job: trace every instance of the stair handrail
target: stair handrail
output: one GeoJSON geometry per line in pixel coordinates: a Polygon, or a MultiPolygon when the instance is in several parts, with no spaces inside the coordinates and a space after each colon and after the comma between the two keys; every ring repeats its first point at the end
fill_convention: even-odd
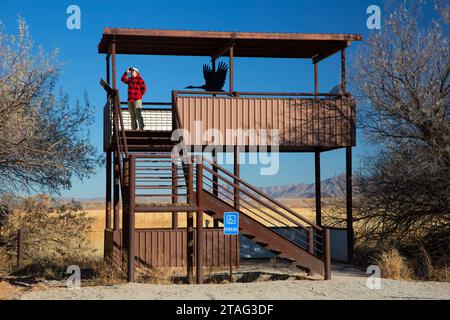
{"type": "MultiPolygon", "coordinates": [[[[219,174],[210,169],[204,166],[204,170],[214,175],[218,176],[221,180],[225,182],[229,185],[233,186],[234,189],[236,189],[262,205],[267,208],[276,213],[280,216],[289,221],[298,227],[304,230],[307,230],[304,226],[287,215],[285,214],[273,207],[269,204],[259,199],[253,195],[249,192],[236,185],[231,181],[225,178],[219,174]]],[[[272,219],[281,223],[283,223],[281,220],[276,217],[270,215],[266,212],[265,211],[265,215],[269,216],[272,219]]],[[[296,215],[296,217],[300,218],[300,216],[296,215]]]]}
{"type": "Polygon", "coordinates": [[[120,99],[118,90],[110,87],[102,78],[100,81],[100,85],[104,88],[107,93],[107,99],[110,99],[113,109],[113,124],[114,138],[116,146],[117,153],[119,158],[118,164],[119,168],[119,177],[121,188],[122,198],[125,199],[126,195],[123,189],[124,181],[124,177],[123,166],[121,156],[122,152],[126,153],[125,154],[125,158],[128,159],[128,148],[126,140],[125,131],[123,122],[123,118],[119,108],[120,99]],[[122,138],[124,145],[123,149],[119,138],[120,133],[122,136],[122,138]]]}
{"type": "MultiPolygon", "coordinates": [[[[107,93],[107,98],[112,100],[113,108],[113,118],[114,134],[116,134],[116,139],[117,139],[116,143],[118,147],[121,145],[119,137],[119,133],[121,133],[124,144],[124,147],[125,157],[128,158],[128,148],[126,139],[124,123],[122,114],[120,110],[120,100],[119,93],[118,89],[111,88],[109,84],[102,79],[100,81],[100,85],[104,88],[107,93]]],[[[119,147],[119,154],[123,151],[119,147]]]]}
{"type": "MultiPolygon", "coordinates": [[[[311,221],[305,218],[294,211],[280,202],[255,188],[248,183],[230,172],[222,167],[209,160],[202,156],[202,160],[208,163],[219,170],[223,172],[232,178],[267,200],[277,205],[304,222],[310,226],[320,231],[322,231],[323,228],[317,225],[311,221]]],[[[237,185],[236,185],[230,181],[227,181],[234,187],[250,196],[249,192],[244,191],[237,185]]],[[[254,200],[259,201],[259,199],[254,198],[254,200]]],[[[281,215],[285,215],[282,212],[281,215]]],[[[220,175],[218,176],[223,179],[220,175]]],[[[279,211],[277,213],[281,214],[279,211]]]]}
{"type": "MultiPolygon", "coordinates": [[[[275,222],[280,224],[284,224],[286,228],[292,229],[296,231],[295,227],[297,227],[308,233],[313,229],[308,229],[296,221],[292,219],[273,207],[261,202],[262,201],[249,195],[248,195],[250,199],[254,199],[257,203],[266,205],[264,208],[268,208],[279,215],[272,215],[265,211],[257,207],[249,201],[244,199],[240,199],[242,203],[245,203],[249,205],[254,209],[260,213],[257,213],[245,205],[241,204],[238,209],[239,210],[247,215],[248,215],[247,211],[252,214],[275,227],[277,226],[275,222]],[[283,218],[291,222],[295,225],[294,227],[288,225],[287,221],[282,221],[283,218]]],[[[224,192],[218,190],[218,193],[222,195],[227,199],[232,201],[234,199],[232,197],[228,197],[224,192]]],[[[232,192],[225,187],[219,184],[218,187],[226,191],[230,194],[232,192]]],[[[229,180],[222,177],[219,178],[228,183],[228,185],[231,184],[229,180]]],[[[205,170],[211,173],[211,169],[204,167],[205,170]]],[[[212,182],[212,180],[205,176],[203,178],[212,182]]],[[[321,244],[321,241],[313,240],[317,243],[321,244]]],[[[303,244],[308,245],[308,243],[303,240],[303,244]]],[[[245,194],[248,193],[245,191],[241,191],[245,194]]],[[[209,187],[213,187],[210,184],[209,187]]],[[[220,201],[222,199],[219,197],[220,201]]]]}
{"type": "Polygon", "coordinates": [[[125,157],[127,160],[129,156],[128,150],[128,147],[126,138],[125,129],[124,125],[122,112],[120,110],[120,102],[119,93],[118,89],[114,89],[114,113],[119,116],[118,117],[120,128],[118,128],[118,130],[121,134],[123,140],[125,157]]]}

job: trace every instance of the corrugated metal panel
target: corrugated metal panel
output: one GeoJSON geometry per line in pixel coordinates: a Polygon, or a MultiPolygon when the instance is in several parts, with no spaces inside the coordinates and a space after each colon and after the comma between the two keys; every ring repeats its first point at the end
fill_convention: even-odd
{"type": "MultiPolygon", "coordinates": [[[[137,266],[142,267],[148,266],[157,267],[183,267],[187,265],[187,257],[186,253],[187,241],[187,234],[186,229],[135,229],[135,244],[136,260],[137,266]]],[[[229,265],[230,238],[223,235],[223,229],[211,228],[204,228],[204,266],[224,267],[229,265]]],[[[120,266],[121,260],[121,231],[105,230],[105,240],[106,256],[113,259],[114,263],[120,266]]],[[[238,237],[233,236],[231,240],[232,256],[232,262],[235,266],[239,264],[239,241],[238,237]]]]}
{"type": "Polygon", "coordinates": [[[183,127],[189,135],[185,136],[188,145],[207,145],[212,144],[213,129],[219,130],[215,133],[214,145],[237,145],[248,146],[253,145],[262,146],[274,144],[270,130],[278,130],[280,146],[295,147],[319,147],[330,148],[354,145],[355,141],[354,125],[355,121],[355,103],[353,98],[327,99],[299,98],[202,97],[195,96],[177,96],[177,105],[183,127]],[[197,124],[193,121],[201,121],[201,127],[197,124]],[[253,128],[255,136],[251,136],[253,128]],[[236,131],[241,129],[241,135],[236,131]]]}

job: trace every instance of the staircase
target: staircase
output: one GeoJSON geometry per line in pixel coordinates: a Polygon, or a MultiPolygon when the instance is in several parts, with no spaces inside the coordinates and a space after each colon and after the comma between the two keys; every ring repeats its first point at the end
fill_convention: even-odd
{"type": "Polygon", "coordinates": [[[328,234],[321,227],[317,226],[286,206],[255,188],[240,178],[213,162],[203,157],[195,157],[194,162],[197,168],[195,174],[198,178],[200,167],[202,172],[204,211],[208,214],[222,222],[224,212],[233,211],[239,211],[240,227],[240,234],[273,253],[278,257],[286,260],[311,274],[319,274],[323,276],[328,276],[325,267],[325,244],[324,240],[328,240],[328,234]]]}
{"type": "MultiPolygon", "coordinates": [[[[217,164],[201,156],[191,156],[185,151],[182,157],[172,155],[170,151],[176,143],[183,143],[182,138],[178,141],[171,141],[171,131],[140,131],[124,130],[123,121],[119,107],[120,103],[117,90],[113,90],[107,84],[102,83],[111,101],[113,129],[112,142],[113,149],[120,154],[120,184],[124,207],[123,214],[124,246],[128,248],[128,268],[129,282],[134,280],[134,212],[203,212],[222,222],[223,214],[228,211],[239,211],[240,234],[285,260],[310,274],[318,274],[330,280],[330,261],[329,230],[316,225],[283,204],[260,191],[217,164]]],[[[174,102],[172,106],[173,129],[181,128],[178,111],[174,102]]]]}

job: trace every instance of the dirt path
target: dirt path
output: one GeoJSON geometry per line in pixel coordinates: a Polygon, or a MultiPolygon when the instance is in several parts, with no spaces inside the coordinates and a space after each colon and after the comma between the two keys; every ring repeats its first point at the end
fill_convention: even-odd
{"type": "Polygon", "coordinates": [[[168,300],[199,299],[211,299],[215,300],[228,299],[232,300],[247,299],[253,300],[268,299],[450,299],[450,283],[401,281],[381,279],[381,289],[369,289],[366,284],[367,279],[365,274],[352,270],[336,268],[333,273],[332,281],[314,280],[290,280],[245,283],[188,285],[125,284],[111,286],[85,287],[75,290],[70,290],[62,288],[27,292],[15,298],[22,299],[130,299],[134,300],[141,299],[168,300]]]}

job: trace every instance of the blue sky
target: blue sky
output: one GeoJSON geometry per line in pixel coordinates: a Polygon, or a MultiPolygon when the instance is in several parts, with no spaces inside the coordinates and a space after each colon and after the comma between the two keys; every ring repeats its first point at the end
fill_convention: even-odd
{"type": "MultiPolygon", "coordinates": [[[[59,48],[61,61],[65,62],[59,83],[73,100],[77,98],[82,99],[84,91],[88,93],[91,105],[96,108],[95,123],[91,129],[91,139],[101,152],[102,140],[102,111],[105,95],[98,83],[100,78],[105,78],[104,55],[97,54],[97,46],[104,27],[127,27],[200,30],[291,32],[316,33],[359,33],[364,36],[371,32],[366,27],[366,7],[380,2],[363,0],[353,1],[307,1],[295,0],[291,1],[231,0],[219,2],[203,1],[88,1],[71,0],[33,1],[16,0],[0,2],[0,20],[6,33],[16,33],[18,15],[22,16],[27,22],[36,45],[41,45],[47,50],[59,48]],[[70,30],[66,29],[67,7],[73,3],[81,8],[81,30],[70,30]]],[[[313,68],[310,60],[236,58],[235,63],[235,91],[313,91],[313,68]]],[[[149,88],[145,101],[170,101],[170,91],[191,84],[202,84],[201,66],[209,60],[203,57],[172,57],[119,55],[118,60],[118,74],[131,65],[138,66],[149,88]]],[[[241,170],[242,176],[256,185],[265,186],[314,181],[314,154],[289,153],[280,155],[280,172],[275,176],[259,176],[259,167],[244,165],[241,170]]],[[[82,183],[74,178],[72,189],[61,192],[65,197],[104,197],[105,170],[100,167],[97,176],[82,183]]],[[[327,92],[338,83],[340,76],[339,54],[321,62],[319,69],[319,91],[327,92]]],[[[337,175],[345,171],[345,150],[322,153],[322,179],[337,175]]],[[[354,167],[357,169],[362,156],[368,152],[368,148],[363,142],[359,132],[354,155],[354,167]]],[[[348,50],[348,65],[358,45],[354,42],[348,50]]],[[[120,88],[124,93],[125,86],[120,84],[120,88]]]]}

